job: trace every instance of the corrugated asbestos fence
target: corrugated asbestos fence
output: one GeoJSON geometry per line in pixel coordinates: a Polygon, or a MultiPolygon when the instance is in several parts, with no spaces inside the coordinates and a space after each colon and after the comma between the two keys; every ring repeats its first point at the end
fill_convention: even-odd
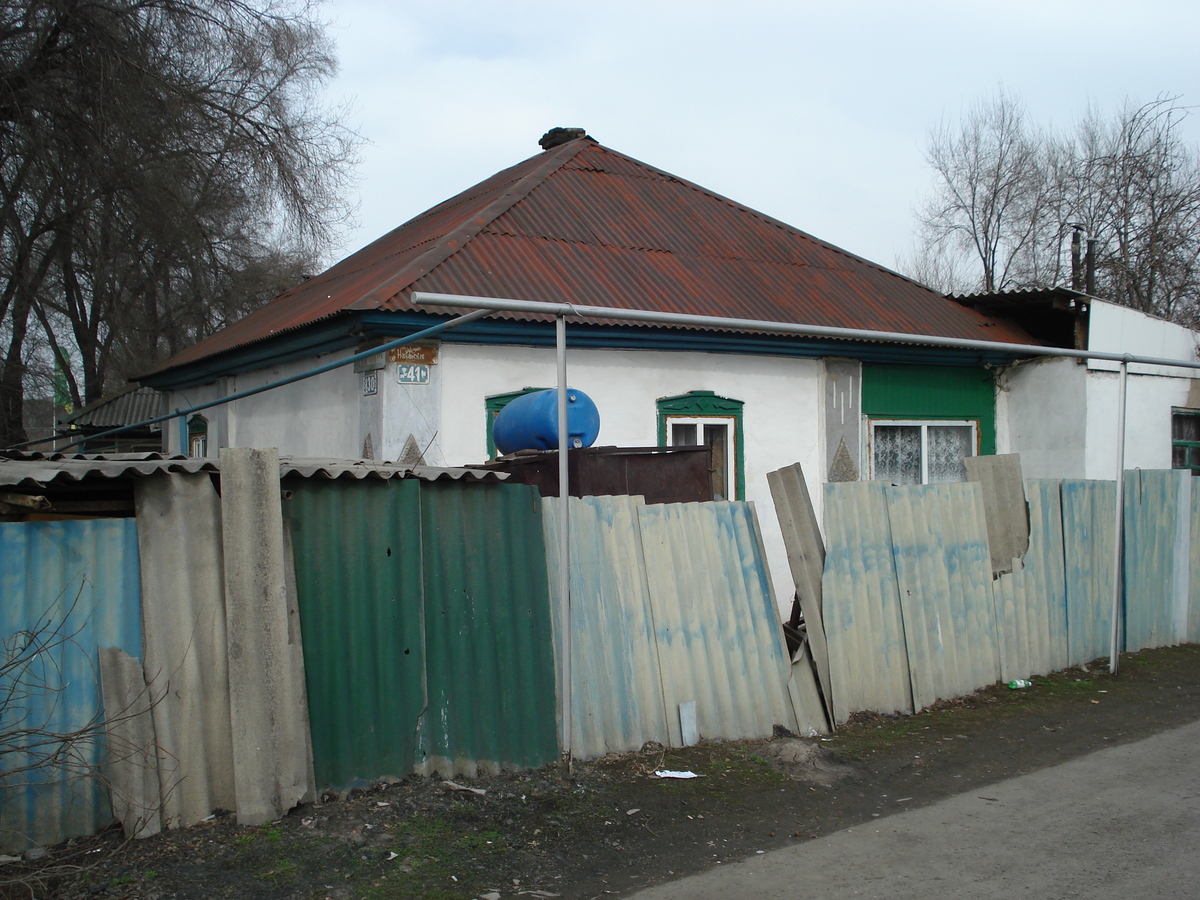
{"type": "MultiPolygon", "coordinates": [[[[279,495],[279,461],[271,454],[236,450],[222,456],[220,496],[206,472],[142,479],[136,485],[138,519],[0,525],[4,599],[1,626],[17,643],[47,621],[72,639],[37,658],[38,672],[66,686],[60,696],[7,704],[5,725],[15,713],[60,731],[96,723],[99,667],[106,707],[120,712],[105,739],[121,753],[111,770],[115,811],[133,834],[194,822],[218,806],[234,807],[244,822],[274,817],[316,788],[342,788],[408,772],[474,773],[551,763],[559,754],[553,616],[548,584],[554,583],[558,508],[529,486],[467,481],[294,479],[287,501],[279,495]]],[[[827,485],[824,578],[808,587],[814,609],[823,605],[834,719],[843,723],[855,710],[909,711],[993,682],[1050,671],[1107,654],[1115,488],[1110,482],[1028,482],[1028,550],[996,581],[980,484],[892,487],[870,482],[827,485]]],[[[811,656],[789,659],[766,572],[754,506],[727,502],[647,505],[634,496],[572,499],[572,750],[581,759],[640,747],[649,740],[678,746],[698,736],[716,738],[766,737],[776,723],[806,733],[826,728],[811,656]]],[[[1179,472],[1127,474],[1124,647],[1132,649],[1200,639],[1200,483],[1179,472]]],[[[0,818],[10,849],[92,830],[109,818],[108,798],[92,781],[40,772],[6,788],[0,818]]],[[[816,529],[793,523],[792,533],[812,532],[797,565],[819,560],[816,529]]],[[[798,485],[782,479],[779,494],[802,506],[798,485]]],[[[99,760],[101,741],[88,744],[87,766],[99,760]]]]}
{"type": "Polygon", "coordinates": [[[297,485],[285,508],[293,541],[317,785],[339,789],[412,772],[471,775],[511,767],[539,766],[558,758],[553,645],[538,494],[533,486],[401,480],[356,483],[310,480],[297,485]]]}
{"type": "MultiPolygon", "coordinates": [[[[571,500],[572,750],[579,759],[640,748],[647,740],[678,747],[684,743],[679,706],[694,703],[696,727],[702,737],[731,739],[770,736],[775,723],[794,729],[813,716],[813,710],[794,708],[793,693],[817,703],[815,689],[806,694],[789,683],[792,673],[765,568],[757,520],[752,504],[727,502],[645,505],[639,497],[585,497],[571,500]]],[[[543,505],[552,584],[557,584],[558,500],[550,498],[543,505]]]]}
{"type": "MultiPolygon", "coordinates": [[[[1114,482],[1031,480],[1026,485],[1030,530],[1029,549],[1011,573],[992,580],[980,485],[885,486],[877,481],[826,485],[826,559],[822,585],[835,719],[840,725],[857,710],[917,711],[939,699],[962,695],[991,683],[1046,673],[1109,654],[1115,490],[1114,482]]],[[[1181,471],[1133,471],[1126,473],[1123,649],[1134,650],[1200,640],[1200,484],[1181,471]]]]}
{"type": "Polygon", "coordinates": [[[116,646],[133,655],[141,655],[137,535],[133,520],[74,521],[0,523],[0,635],[5,643],[0,650],[0,772],[10,773],[0,781],[0,852],[19,852],[34,844],[56,842],[66,835],[92,833],[112,820],[107,789],[94,776],[104,761],[105,743],[102,727],[97,647],[116,646]],[[53,752],[60,735],[79,735],[56,765],[25,769],[53,752]],[[19,745],[8,743],[17,733],[22,739],[19,745]]]}

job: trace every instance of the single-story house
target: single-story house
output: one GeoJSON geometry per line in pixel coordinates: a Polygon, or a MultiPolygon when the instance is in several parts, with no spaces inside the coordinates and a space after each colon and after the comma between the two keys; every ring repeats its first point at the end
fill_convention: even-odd
{"type": "MultiPolygon", "coordinates": [[[[423,330],[449,314],[415,307],[410,296],[418,291],[559,302],[904,333],[911,341],[836,340],[611,321],[573,321],[566,329],[571,385],[593,397],[602,415],[598,445],[712,444],[716,494],[756,501],[781,604],[791,599],[782,540],[771,509],[766,472],[800,461],[818,507],[821,481],[879,478],[900,482],[962,479],[964,455],[1017,451],[1026,454],[1026,474],[1112,477],[1104,468],[1114,436],[1108,416],[1114,378],[1106,367],[1068,360],[1023,364],[1012,353],[948,349],[921,344],[926,335],[1025,344],[1160,346],[1183,353],[1183,330],[1069,291],[1034,297],[950,298],[786,224],[602,145],[576,129],[556,129],[542,138],[544,151],[454,196],[144,375],[141,382],[167,393],[167,409],[180,409],[271,382],[423,330]]],[[[212,409],[164,430],[164,451],[214,454],[224,446],[278,447],[283,454],[381,459],[444,466],[478,463],[492,455],[491,419],[515,395],[555,385],[554,324],[545,316],[497,312],[423,342],[212,409]]],[[[1189,379],[1154,374],[1144,402],[1134,402],[1130,465],[1168,465],[1172,407],[1200,408],[1189,379]]]]}

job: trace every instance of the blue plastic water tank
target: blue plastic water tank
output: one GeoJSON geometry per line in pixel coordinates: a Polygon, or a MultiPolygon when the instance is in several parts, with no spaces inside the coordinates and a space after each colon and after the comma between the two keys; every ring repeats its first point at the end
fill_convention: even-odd
{"type": "MultiPolygon", "coordinates": [[[[557,389],[549,389],[523,395],[509,402],[498,414],[493,423],[493,436],[496,447],[502,455],[528,449],[551,450],[558,448],[557,429],[557,389]]],[[[567,417],[569,441],[572,448],[589,447],[594,443],[599,433],[600,421],[597,406],[584,392],[567,387],[567,417]]]]}

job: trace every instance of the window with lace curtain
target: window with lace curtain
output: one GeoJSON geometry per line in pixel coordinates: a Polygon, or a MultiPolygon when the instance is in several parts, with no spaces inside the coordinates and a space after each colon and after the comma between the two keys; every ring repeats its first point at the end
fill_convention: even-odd
{"type": "Polygon", "coordinates": [[[975,421],[909,420],[893,420],[873,419],[870,423],[870,457],[872,465],[872,478],[896,484],[921,484],[961,482],[966,480],[964,458],[978,453],[978,425],[975,421]]]}

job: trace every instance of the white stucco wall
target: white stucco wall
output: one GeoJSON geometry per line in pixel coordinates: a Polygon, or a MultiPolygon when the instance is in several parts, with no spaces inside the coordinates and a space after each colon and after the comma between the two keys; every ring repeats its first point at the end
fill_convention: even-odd
{"type": "MultiPolygon", "coordinates": [[[[821,452],[823,363],[817,360],[680,352],[571,349],[568,353],[568,382],[589,395],[600,410],[601,428],[597,445],[652,446],[657,443],[657,399],[705,389],[744,402],[743,414],[746,499],[755,502],[780,607],[790,609],[792,586],[781,535],[766,480],[766,472],[800,461],[815,503],[819,505],[823,494],[818,473],[825,471],[821,452]]],[[[436,464],[455,465],[486,459],[485,397],[530,386],[553,387],[557,380],[553,349],[445,344],[442,348],[442,436],[438,442],[443,455],[436,464]]]]}
{"type": "MultiPolygon", "coordinates": [[[[200,413],[209,419],[209,445],[212,456],[222,446],[277,447],[283,455],[319,457],[361,458],[368,436],[374,459],[400,460],[410,435],[429,465],[443,465],[439,441],[442,371],[439,358],[429,366],[430,378],[427,384],[399,384],[395,363],[377,370],[377,394],[363,395],[363,375],[349,365],[200,413]]],[[[170,408],[183,408],[285,378],[352,355],[357,349],[346,350],[224,378],[215,383],[169,394],[170,408]]],[[[171,422],[170,451],[179,452],[178,424],[171,422]]]]}
{"type": "Polygon", "coordinates": [[[997,378],[997,453],[1020,453],[1023,474],[1028,478],[1082,478],[1085,470],[1085,430],[1087,419],[1086,397],[1088,376],[1086,367],[1075,359],[1042,358],[1007,369],[997,378]]]}
{"type": "MultiPolygon", "coordinates": [[[[1197,360],[1197,335],[1188,328],[1124,307],[1101,301],[1091,301],[1088,323],[1088,349],[1092,350],[1162,358],[1192,360],[1197,360]]],[[[1176,378],[1191,378],[1198,371],[1136,364],[1130,364],[1129,373],[1144,374],[1156,374],[1176,378]]],[[[1087,365],[1093,370],[1118,371],[1118,362],[1090,360],[1087,365]]]]}
{"type": "MultiPolygon", "coordinates": [[[[1127,387],[1124,466],[1126,470],[1138,468],[1166,469],[1171,467],[1171,418],[1173,406],[1186,407],[1192,382],[1190,378],[1138,375],[1128,376],[1127,387]]],[[[1118,373],[1113,372],[1089,371],[1087,388],[1087,451],[1084,478],[1111,479],[1115,477],[1117,446],[1118,373]]]]}
{"type": "MultiPolygon", "coordinates": [[[[1125,468],[1171,468],[1171,407],[1193,407],[1200,399],[1192,384],[1198,370],[1130,364],[1126,403],[1125,468]]],[[[1197,339],[1191,329],[1114,304],[1092,301],[1088,325],[1089,349],[1154,357],[1197,360],[1197,339]]],[[[1090,359],[1087,389],[1087,450],[1084,477],[1102,479],[1115,478],[1117,445],[1118,363],[1090,359]]]]}
{"type": "MultiPolygon", "coordinates": [[[[998,452],[1020,452],[1026,477],[1114,479],[1117,448],[1118,362],[1047,359],[1019,364],[1000,375],[997,403],[998,452]]],[[[1200,402],[1200,383],[1192,380],[1197,370],[1130,364],[1126,398],[1125,468],[1171,468],[1171,407],[1196,407],[1200,402]]],[[[1189,329],[1113,304],[1093,300],[1088,321],[1089,349],[1163,358],[1196,360],[1196,337],[1189,329]]]]}

